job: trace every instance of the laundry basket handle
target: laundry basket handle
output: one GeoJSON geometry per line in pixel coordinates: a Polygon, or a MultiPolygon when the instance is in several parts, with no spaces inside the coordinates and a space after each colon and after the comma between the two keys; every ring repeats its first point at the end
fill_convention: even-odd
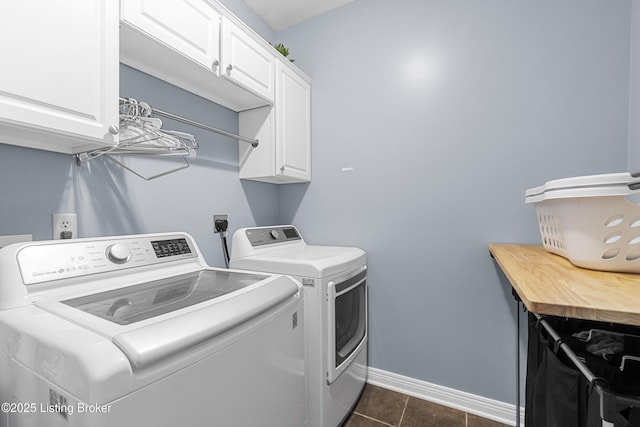
{"type": "Polygon", "coordinates": [[[640,188],[640,171],[636,171],[638,172],[634,172],[630,173],[631,177],[636,179],[630,182],[629,182],[628,186],[630,190],[636,190],[640,188]]]}

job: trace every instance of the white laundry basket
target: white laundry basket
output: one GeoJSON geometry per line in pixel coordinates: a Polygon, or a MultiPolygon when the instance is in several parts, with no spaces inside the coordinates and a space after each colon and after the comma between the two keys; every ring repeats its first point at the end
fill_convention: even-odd
{"type": "Polygon", "coordinates": [[[640,273],[640,205],[630,200],[630,196],[640,193],[640,178],[634,178],[628,173],[617,173],[569,178],[550,181],[541,186],[527,190],[525,194],[525,202],[534,204],[543,246],[548,251],[565,257],[577,266],[597,270],[621,272],[640,273]]]}

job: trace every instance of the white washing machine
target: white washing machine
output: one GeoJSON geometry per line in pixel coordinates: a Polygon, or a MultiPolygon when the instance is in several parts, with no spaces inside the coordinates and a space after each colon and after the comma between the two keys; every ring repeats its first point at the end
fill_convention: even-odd
{"type": "Polygon", "coordinates": [[[187,233],[161,234],[37,242],[10,245],[0,249],[0,427],[67,427],[212,426],[231,427],[280,426],[299,427],[306,421],[303,294],[301,284],[287,276],[209,268],[194,241],[187,233]]]}
{"type": "Polygon", "coordinates": [[[234,268],[291,275],[303,284],[305,296],[305,331],[308,389],[308,416],[307,425],[315,427],[334,427],[340,425],[349,414],[359,398],[366,380],[367,354],[367,318],[366,253],[359,248],[307,245],[297,229],[291,225],[268,227],[246,228],[237,230],[233,236],[230,266],[234,268]]]}

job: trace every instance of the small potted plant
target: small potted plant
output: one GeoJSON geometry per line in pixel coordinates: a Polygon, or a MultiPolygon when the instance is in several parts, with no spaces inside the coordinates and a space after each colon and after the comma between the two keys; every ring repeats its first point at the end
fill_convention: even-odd
{"type": "MultiPolygon", "coordinates": [[[[280,43],[277,44],[273,47],[286,58],[289,54],[290,53],[288,48],[285,47],[284,44],[280,43]]],[[[294,59],[290,59],[291,62],[295,62],[295,60],[294,59]]]]}

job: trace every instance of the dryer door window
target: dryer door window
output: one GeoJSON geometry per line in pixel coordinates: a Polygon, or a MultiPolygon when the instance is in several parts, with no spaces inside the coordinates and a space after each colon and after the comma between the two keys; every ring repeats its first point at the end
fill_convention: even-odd
{"type": "Polygon", "coordinates": [[[329,306],[329,357],[328,382],[332,383],[350,363],[357,354],[359,349],[366,343],[367,324],[366,287],[366,270],[353,277],[337,284],[330,282],[328,286],[329,306]]]}

